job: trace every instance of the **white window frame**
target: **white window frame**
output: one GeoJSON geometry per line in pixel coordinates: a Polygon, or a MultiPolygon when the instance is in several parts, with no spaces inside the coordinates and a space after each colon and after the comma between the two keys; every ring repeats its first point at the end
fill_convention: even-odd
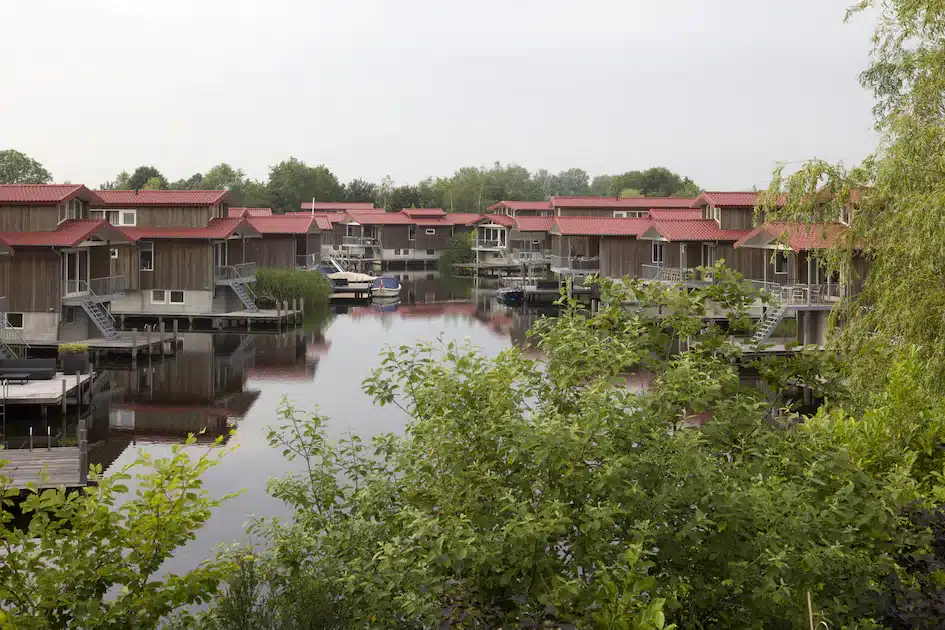
{"type": "Polygon", "coordinates": [[[163,289],[152,289],[150,292],[150,299],[152,304],[167,304],[168,291],[163,289]],[[160,291],[163,296],[161,300],[155,300],[155,294],[160,291]]]}
{"type": "Polygon", "coordinates": [[[9,312],[4,314],[5,316],[4,318],[8,327],[12,329],[18,330],[22,330],[24,328],[25,320],[25,314],[21,312],[9,312]],[[11,315],[20,315],[20,325],[16,326],[11,323],[9,319],[11,315]]]}
{"type": "Polygon", "coordinates": [[[121,226],[132,227],[136,226],[136,209],[123,209],[118,211],[119,213],[119,221],[118,225],[121,226]],[[131,221],[126,221],[126,217],[130,215],[131,221]]]}
{"type": "Polygon", "coordinates": [[[119,259],[119,249],[117,248],[110,248],[110,258],[113,259],[119,259]]]}
{"type": "Polygon", "coordinates": [[[139,270],[142,271],[150,272],[154,271],[154,242],[141,242],[139,245],[139,270]],[[150,252],[150,267],[145,267],[143,256],[146,252],[150,252]]]}
{"type": "Polygon", "coordinates": [[[416,240],[416,226],[414,225],[408,225],[408,240],[412,240],[410,241],[416,240]]]}
{"type": "Polygon", "coordinates": [[[655,264],[662,265],[664,258],[664,251],[663,247],[664,243],[660,241],[653,241],[651,249],[651,255],[652,263],[655,264]]]}
{"type": "Polygon", "coordinates": [[[721,225],[721,208],[717,207],[713,207],[713,217],[716,222],[720,225],[721,225]]]}
{"type": "Polygon", "coordinates": [[[779,275],[788,275],[788,254],[782,250],[777,250],[775,254],[774,267],[774,274],[779,275]],[[779,266],[783,267],[779,272],[779,266]]]}
{"type": "Polygon", "coordinates": [[[185,304],[185,300],[186,298],[184,290],[171,290],[167,292],[168,304],[181,305],[185,304]],[[175,293],[180,293],[181,299],[180,301],[174,301],[173,297],[175,293]]]}
{"type": "Polygon", "coordinates": [[[626,211],[614,211],[613,216],[614,214],[614,218],[627,218],[628,216],[628,212],[626,211]]]}
{"type": "Polygon", "coordinates": [[[715,263],[713,263],[714,244],[710,243],[703,243],[701,249],[701,259],[702,266],[708,267],[715,263]]]}
{"type": "Polygon", "coordinates": [[[360,235],[357,229],[360,226],[356,224],[346,224],[345,236],[350,238],[351,237],[356,237],[360,235]]]}
{"type": "Polygon", "coordinates": [[[428,235],[435,235],[436,233],[436,229],[434,228],[428,228],[425,230],[425,234],[428,235]]]}

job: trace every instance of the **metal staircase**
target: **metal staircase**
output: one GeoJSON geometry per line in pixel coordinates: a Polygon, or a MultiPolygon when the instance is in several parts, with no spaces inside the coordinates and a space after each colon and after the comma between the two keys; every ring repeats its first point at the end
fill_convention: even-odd
{"type": "Polygon", "coordinates": [[[255,294],[247,282],[235,281],[230,285],[248,312],[258,312],[258,307],[256,303],[256,296],[255,294]]]}
{"type": "Polygon", "coordinates": [[[30,348],[29,344],[22,338],[17,330],[10,326],[5,313],[0,313],[0,357],[7,359],[25,358],[30,348]]]}
{"type": "Polygon", "coordinates": [[[88,299],[82,300],[81,305],[83,309],[91,320],[96,326],[105,340],[113,341],[119,339],[119,334],[115,326],[114,318],[111,315],[97,299],[95,295],[90,295],[88,299]]]}
{"type": "Polygon", "coordinates": [[[761,321],[759,327],[751,339],[751,343],[760,343],[768,339],[784,317],[788,309],[786,304],[781,303],[769,310],[761,321]]]}

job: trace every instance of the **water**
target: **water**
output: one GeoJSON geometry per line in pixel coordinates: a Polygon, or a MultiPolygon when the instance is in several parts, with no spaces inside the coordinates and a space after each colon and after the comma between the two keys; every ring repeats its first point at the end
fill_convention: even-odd
{"type": "MultiPolygon", "coordinates": [[[[287,513],[283,505],[266,494],[266,480],[292,471],[292,465],[266,443],[266,428],[277,422],[276,410],[284,395],[300,410],[317,412],[330,418],[327,430],[329,438],[338,439],[350,431],[366,439],[381,432],[402,432],[407,419],[396,406],[377,407],[361,389],[362,380],[380,365],[380,352],[387,346],[437,340],[467,340],[493,356],[521,338],[537,316],[535,312],[509,309],[496,303],[489,292],[475,289],[471,280],[446,279],[421,272],[405,279],[400,304],[344,307],[310,321],[304,329],[280,335],[187,335],[183,354],[151,367],[110,371],[109,376],[117,391],[89,432],[99,445],[91,459],[99,459],[111,472],[134,461],[139,448],[156,457],[169,454],[173,444],[182,442],[188,428],[209,423],[211,434],[225,431],[224,418],[213,414],[243,413],[228,444],[237,447],[205,475],[205,486],[212,497],[242,491],[217,509],[195,540],[177,553],[164,569],[173,572],[187,571],[212,554],[218,543],[246,542],[245,528],[252,516],[283,516],[287,513]]],[[[203,444],[190,447],[196,454],[207,446],[203,444]]]]}

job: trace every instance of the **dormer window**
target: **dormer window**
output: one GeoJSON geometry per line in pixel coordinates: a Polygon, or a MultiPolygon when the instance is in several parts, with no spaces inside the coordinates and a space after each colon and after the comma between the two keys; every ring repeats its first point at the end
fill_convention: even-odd
{"type": "Polygon", "coordinates": [[[839,219],[840,223],[849,227],[850,223],[850,208],[845,204],[840,210],[839,219]]]}

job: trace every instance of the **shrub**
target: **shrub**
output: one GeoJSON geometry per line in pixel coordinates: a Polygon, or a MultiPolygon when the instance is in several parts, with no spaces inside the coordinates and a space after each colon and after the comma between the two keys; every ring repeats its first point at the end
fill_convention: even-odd
{"type": "Polygon", "coordinates": [[[332,291],[330,281],[317,271],[264,268],[258,270],[256,276],[255,291],[259,299],[272,303],[290,301],[299,297],[309,307],[320,304],[325,304],[329,302],[332,291]]]}
{"type": "Polygon", "coordinates": [[[89,347],[87,344],[77,343],[66,343],[58,345],[58,349],[61,354],[81,354],[87,352],[89,347]]]}
{"type": "Polygon", "coordinates": [[[448,273],[452,271],[454,265],[464,263],[468,263],[474,261],[474,253],[472,249],[472,233],[456,234],[447,247],[442,253],[439,260],[439,265],[441,272],[448,273]]]}

